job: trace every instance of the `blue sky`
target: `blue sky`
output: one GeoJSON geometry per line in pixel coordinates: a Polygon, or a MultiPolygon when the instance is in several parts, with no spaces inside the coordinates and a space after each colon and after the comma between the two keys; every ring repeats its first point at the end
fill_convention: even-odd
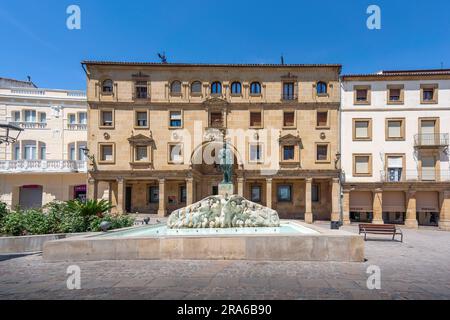
{"type": "Polygon", "coordinates": [[[132,61],[158,61],[156,53],[165,51],[170,62],[239,63],[279,63],[282,53],[286,63],[340,63],[344,65],[343,73],[373,72],[383,69],[438,68],[442,65],[450,69],[450,0],[413,1],[397,0],[372,0],[271,1],[199,0],[180,1],[64,0],[0,0],[0,76],[25,79],[28,74],[40,87],[78,89],[85,89],[85,78],[79,62],[85,59],[132,61]],[[369,30],[366,26],[366,8],[372,4],[380,5],[382,15],[382,30],[369,30]],[[66,9],[71,3],[81,7],[81,30],[67,30],[66,25],[66,9]]]}

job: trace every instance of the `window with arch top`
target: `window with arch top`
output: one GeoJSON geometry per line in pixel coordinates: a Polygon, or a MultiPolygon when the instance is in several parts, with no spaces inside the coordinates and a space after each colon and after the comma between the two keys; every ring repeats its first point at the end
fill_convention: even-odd
{"type": "Polygon", "coordinates": [[[102,82],[102,92],[105,93],[112,93],[113,91],[113,81],[111,79],[107,79],[102,82]]]}
{"type": "Polygon", "coordinates": [[[191,93],[196,94],[201,94],[202,90],[202,83],[199,81],[194,81],[193,83],[192,81],[191,88],[191,93]]]}
{"type": "Polygon", "coordinates": [[[238,95],[242,93],[242,86],[240,82],[236,81],[232,83],[231,88],[231,94],[238,95]]]}
{"type": "Polygon", "coordinates": [[[327,93],[327,84],[325,82],[321,81],[319,81],[316,86],[316,90],[318,95],[323,95],[327,93]]]}
{"type": "Polygon", "coordinates": [[[254,95],[258,95],[261,94],[261,84],[258,82],[252,82],[250,86],[250,93],[254,95]]]}
{"type": "Polygon", "coordinates": [[[171,83],[170,90],[171,94],[181,94],[181,82],[177,80],[176,80],[171,83]]]}
{"type": "Polygon", "coordinates": [[[211,94],[215,95],[223,93],[222,92],[222,86],[220,82],[216,81],[211,84],[211,94]]]}

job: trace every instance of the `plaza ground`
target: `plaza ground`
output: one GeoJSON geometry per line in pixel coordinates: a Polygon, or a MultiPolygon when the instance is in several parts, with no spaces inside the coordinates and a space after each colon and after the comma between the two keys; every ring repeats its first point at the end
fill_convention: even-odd
{"type": "MultiPolygon", "coordinates": [[[[417,230],[403,229],[405,236],[404,243],[388,241],[389,237],[375,236],[377,240],[366,242],[366,263],[314,262],[264,262],[242,261],[107,261],[68,263],[64,262],[54,263],[45,263],[40,254],[0,256],[0,299],[14,300],[21,299],[169,299],[173,300],[194,299],[346,299],[450,299],[450,232],[440,231],[436,228],[421,228],[417,230]],[[66,284],[67,276],[67,267],[76,264],[81,268],[81,290],[68,290],[66,284]],[[368,277],[367,268],[372,265],[381,267],[381,290],[369,290],[366,284],[368,277]]],[[[343,227],[347,231],[357,232],[357,225],[343,227]]],[[[316,222],[321,226],[328,227],[328,223],[316,222]]]]}

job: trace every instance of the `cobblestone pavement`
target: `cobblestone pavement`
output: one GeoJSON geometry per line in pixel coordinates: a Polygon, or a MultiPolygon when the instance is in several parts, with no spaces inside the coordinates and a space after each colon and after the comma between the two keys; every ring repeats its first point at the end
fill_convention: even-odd
{"type": "MultiPolygon", "coordinates": [[[[67,263],[45,263],[40,254],[18,256],[0,256],[0,299],[169,299],[173,300],[188,299],[397,299],[450,299],[450,233],[431,229],[409,230],[405,229],[405,243],[380,240],[366,242],[366,263],[307,262],[263,262],[241,261],[110,261],[67,263]],[[81,290],[68,290],[66,286],[67,274],[67,266],[77,264],[81,269],[81,290]],[[366,284],[368,276],[367,269],[371,264],[381,267],[381,290],[368,290],[366,284]]],[[[342,228],[357,233],[356,225],[342,228]]]]}

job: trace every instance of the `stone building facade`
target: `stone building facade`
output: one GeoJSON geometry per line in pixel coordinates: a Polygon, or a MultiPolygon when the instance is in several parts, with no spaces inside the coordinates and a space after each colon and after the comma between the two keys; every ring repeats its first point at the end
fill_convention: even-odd
{"type": "Polygon", "coordinates": [[[383,71],[377,74],[351,75],[342,76],[342,102],[341,106],[342,122],[342,167],[345,178],[343,193],[344,220],[379,223],[394,223],[416,228],[420,225],[437,226],[446,230],[450,230],[450,173],[449,150],[450,118],[450,70],[412,70],[410,71],[383,71]]]}
{"type": "Polygon", "coordinates": [[[299,218],[311,222],[318,219],[339,221],[340,211],[340,183],[339,122],[340,88],[339,83],[340,65],[244,65],[129,63],[84,61],[83,65],[87,75],[88,120],[88,147],[91,161],[88,182],[88,197],[98,198],[105,194],[115,206],[117,212],[157,213],[163,217],[173,211],[216,193],[222,178],[218,156],[225,142],[234,154],[233,173],[235,193],[277,210],[282,218],[299,218]]]}
{"type": "Polygon", "coordinates": [[[0,78],[0,123],[11,123],[24,129],[16,143],[12,144],[0,144],[0,201],[5,202],[10,209],[19,206],[25,208],[40,207],[54,200],[67,200],[86,197],[86,183],[87,165],[83,151],[87,146],[87,117],[86,94],[81,91],[46,89],[36,87],[33,83],[15,80],[0,78]]]}

